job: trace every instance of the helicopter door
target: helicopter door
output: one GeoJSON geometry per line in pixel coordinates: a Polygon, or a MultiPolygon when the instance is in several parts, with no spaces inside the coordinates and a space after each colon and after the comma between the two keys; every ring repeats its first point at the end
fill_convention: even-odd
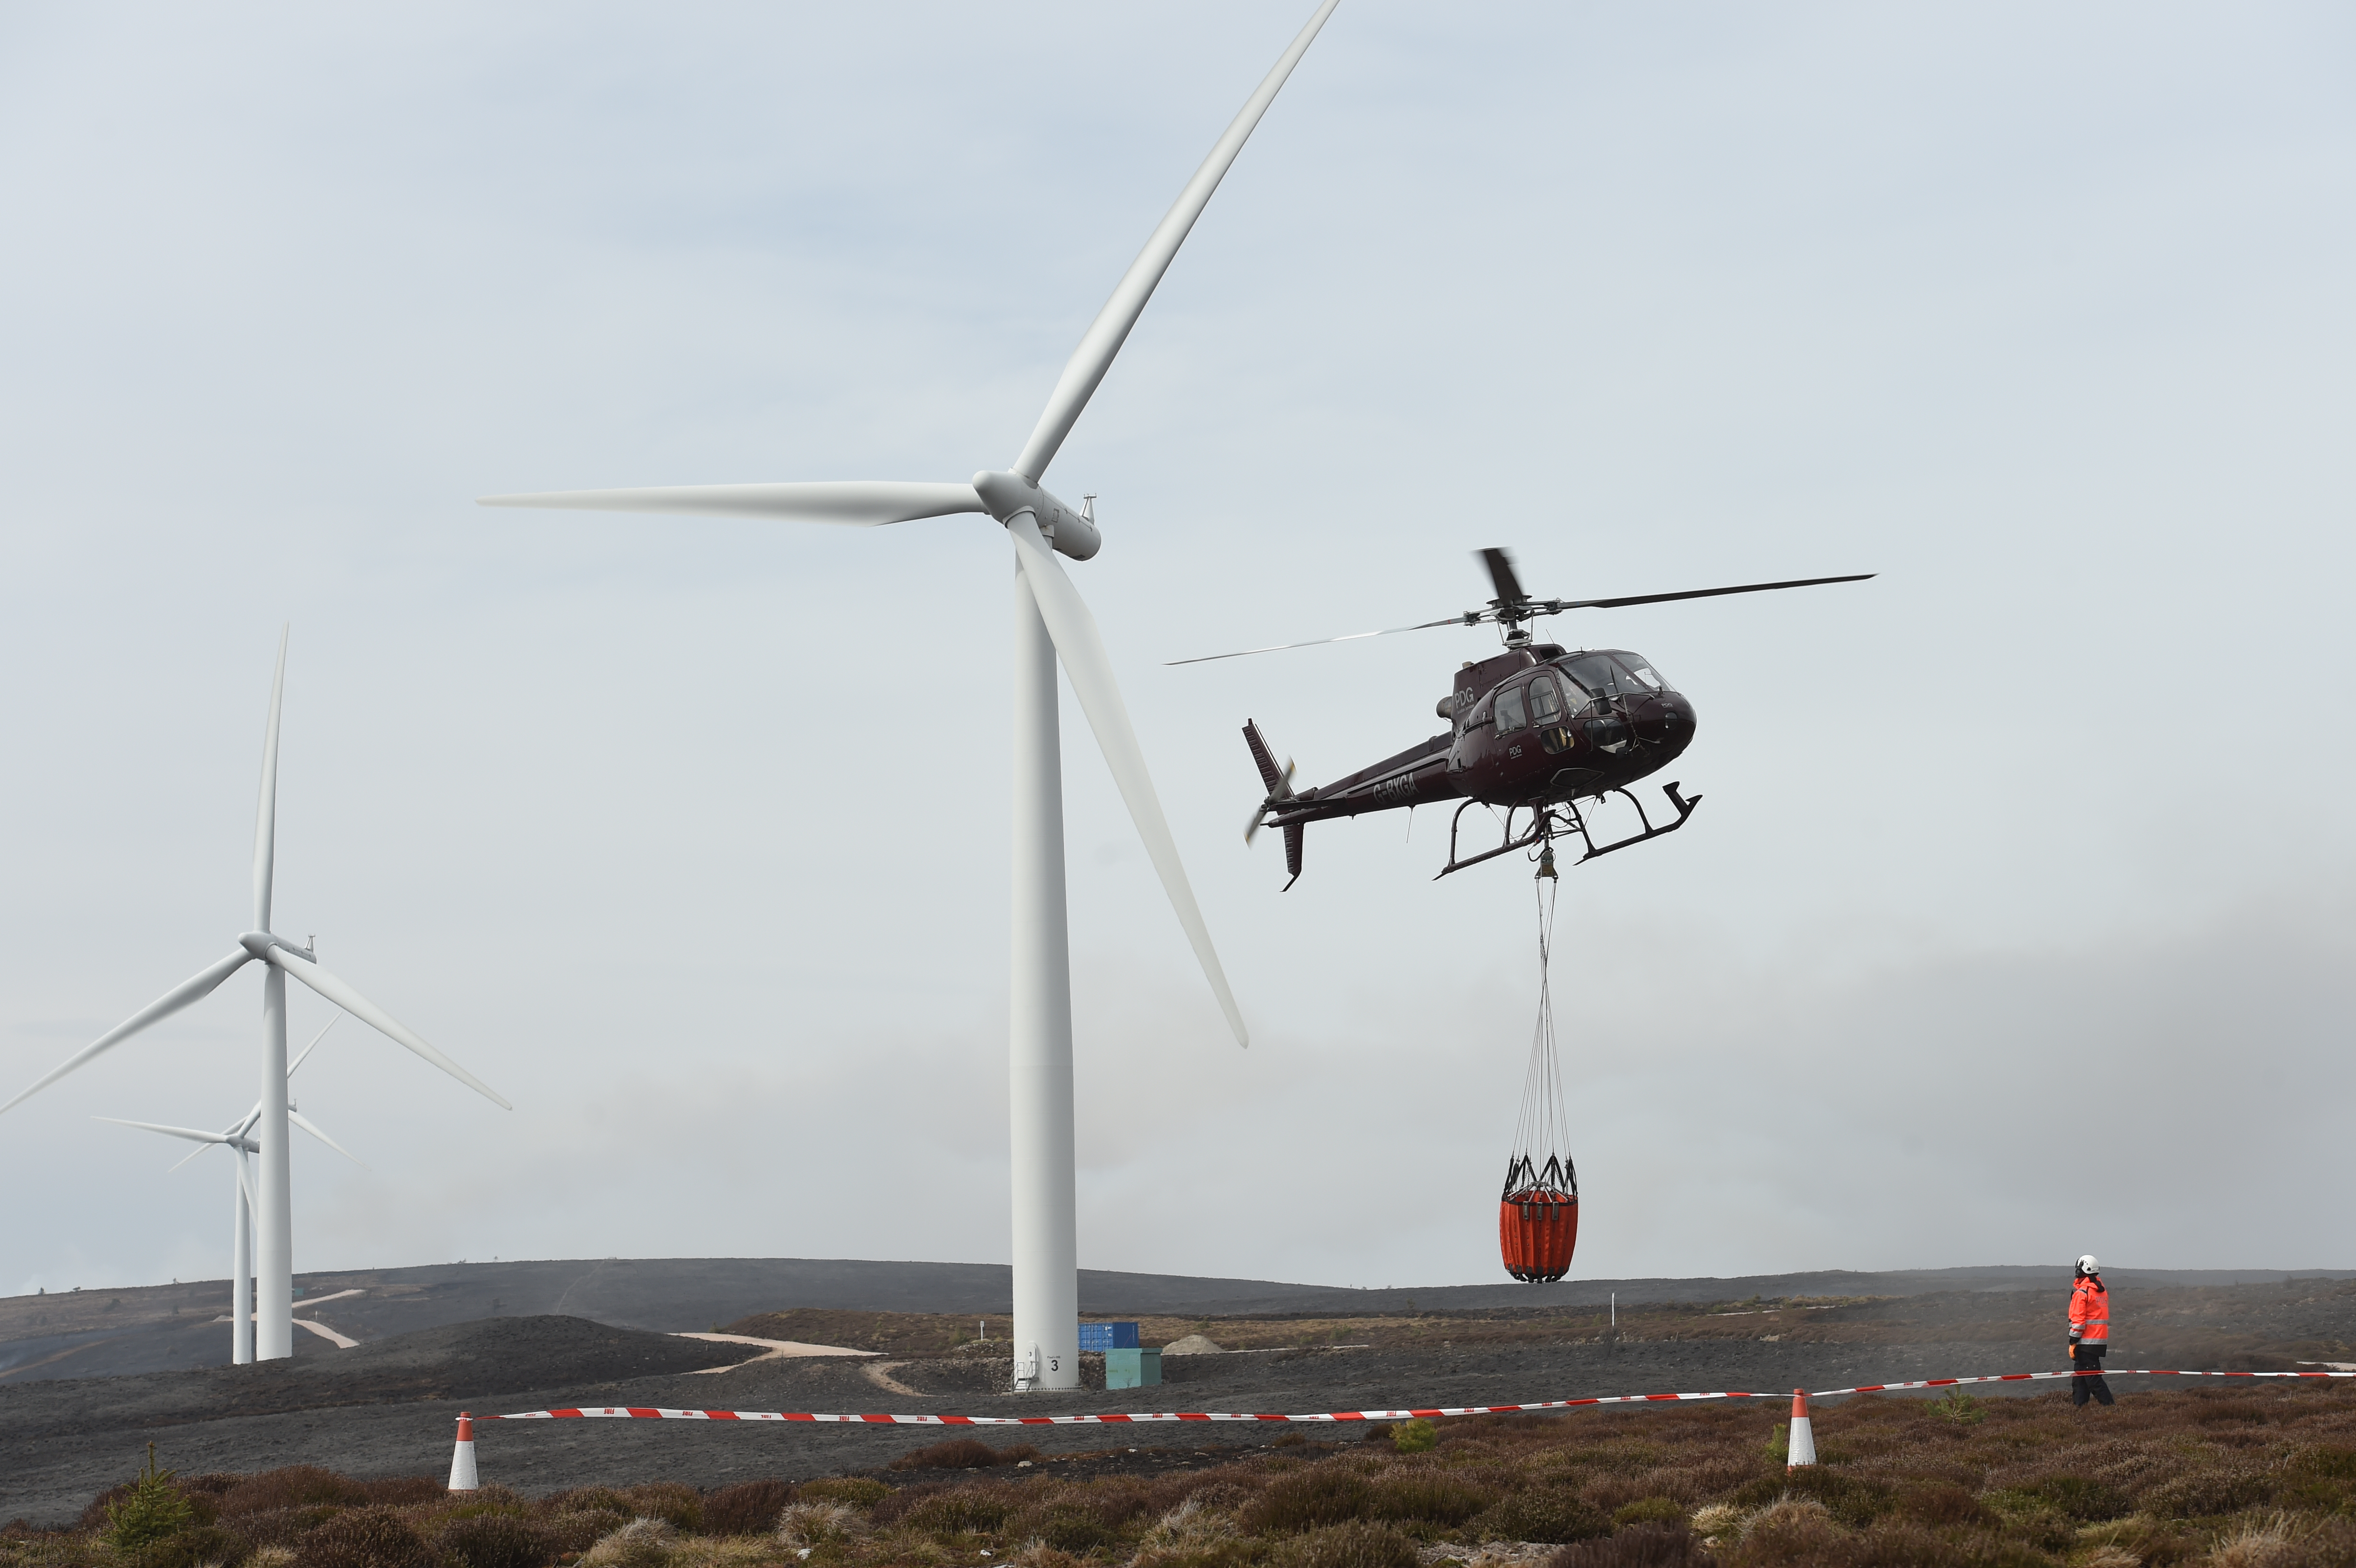
{"type": "Polygon", "coordinates": [[[1543,670],[1534,676],[1527,688],[1530,721],[1537,729],[1540,741],[1547,754],[1558,753],[1569,748],[1572,742],[1570,733],[1563,723],[1565,708],[1554,677],[1543,670]]]}
{"type": "Polygon", "coordinates": [[[1526,727],[1526,720],[1523,688],[1513,688],[1500,691],[1494,705],[1495,730],[1500,736],[1517,731],[1526,727]]]}

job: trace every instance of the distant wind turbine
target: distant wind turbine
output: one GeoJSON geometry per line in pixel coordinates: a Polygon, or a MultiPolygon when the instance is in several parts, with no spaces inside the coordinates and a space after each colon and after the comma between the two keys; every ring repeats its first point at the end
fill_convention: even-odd
{"type": "MultiPolygon", "coordinates": [[[[220,1133],[113,1117],[93,1117],[100,1121],[230,1149],[234,1157],[232,1189],[233,1205],[232,1286],[232,1362],[242,1365],[255,1360],[252,1237],[253,1189],[248,1157],[259,1149],[251,1136],[264,1109],[259,1101],[240,1122],[220,1133]]],[[[301,1114],[290,1100],[287,1111],[289,1122],[358,1164],[363,1163],[301,1114]]],[[[288,1066],[289,1080],[343,1015],[339,1011],[288,1066]]],[[[202,1147],[171,1167],[176,1170],[205,1151],[202,1147]]]]}
{"type": "Polygon", "coordinates": [[[293,1354],[290,1118],[287,1093],[286,977],[290,976],[508,1110],[511,1104],[318,964],[315,953],[272,933],[270,923],[273,881],[276,781],[287,632],[283,628],[269,711],[253,859],[253,927],[237,937],[237,950],[207,967],[78,1052],[3,1106],[4,1113],[132,1036],[203,999],[244,965],[257,960],[264,964],[261,1111],[249,1140],[259,1156],[259,1183],[252,1201],[255,1218],[256,1360],[284,1359],[293,1354]]]}

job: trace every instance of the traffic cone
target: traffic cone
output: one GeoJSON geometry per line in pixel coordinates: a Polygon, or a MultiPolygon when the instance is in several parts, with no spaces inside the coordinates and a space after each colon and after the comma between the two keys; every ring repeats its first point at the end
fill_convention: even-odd
{"type": "MultiPolygon", "coordinates": [[[[1817,1461],[1806,1397],[1803,1391],[1795,1388],[1787,1445],[1787,1473],[1801,1467],[1814,1467],[1817,1461]]],[[[471,1445],[467,1445],[469,1453],[469,1472],[471,1476],[471,1445]]]]}
{"type": "Polygon", "coordinates": [[[475,1443],[470,1415],[463,1412],[457,1419],[457,1433],[447,1490],[455,1492],[477,1490],[478,1487],[475,1443]]]}

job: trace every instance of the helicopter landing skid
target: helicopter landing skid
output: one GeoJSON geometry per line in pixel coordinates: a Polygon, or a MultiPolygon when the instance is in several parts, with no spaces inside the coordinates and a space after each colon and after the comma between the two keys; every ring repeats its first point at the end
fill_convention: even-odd
{"type": "Polygon", "coordinates": [[[1616,786],[1606,793],[1621,794],[1636,808],[1643,827],[1639,832],[1598,847],[1582,815],[1572,802],[1551,803],[1533,808],[1532,823],[1516,837],[1511,823],[1518,806],[1508,806],[1505,826],[1505,842],[1496,848],[1462,859],[1458,858],[1457,831],[1463,811],[1478,802],[1467,800],[1451,818],[1450,860],[1434,880],[1535,844],[1548,843],[1558,834],[1576,833],[1587,847],[1578,864],[1676,831],[1683,827],[1703,797],[1698,795],[1688,798],[1680,794],[1678,781],[1671,781],[1664,791],[1677,812],[1676,820],[1655,827],[1641,802],[1627,788],[1616,786]]]}

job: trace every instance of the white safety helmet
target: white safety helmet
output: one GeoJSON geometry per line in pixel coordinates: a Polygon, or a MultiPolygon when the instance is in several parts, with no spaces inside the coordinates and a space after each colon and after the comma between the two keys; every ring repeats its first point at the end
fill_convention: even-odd
{"type": "Polygon", "coordinates": [[[2081,1276],[2096,1275],[2099,1272],[2098,1259],[2093,1254],[2083,1254],[2076,1261],[2076,1272],[2081,1276]]]}

